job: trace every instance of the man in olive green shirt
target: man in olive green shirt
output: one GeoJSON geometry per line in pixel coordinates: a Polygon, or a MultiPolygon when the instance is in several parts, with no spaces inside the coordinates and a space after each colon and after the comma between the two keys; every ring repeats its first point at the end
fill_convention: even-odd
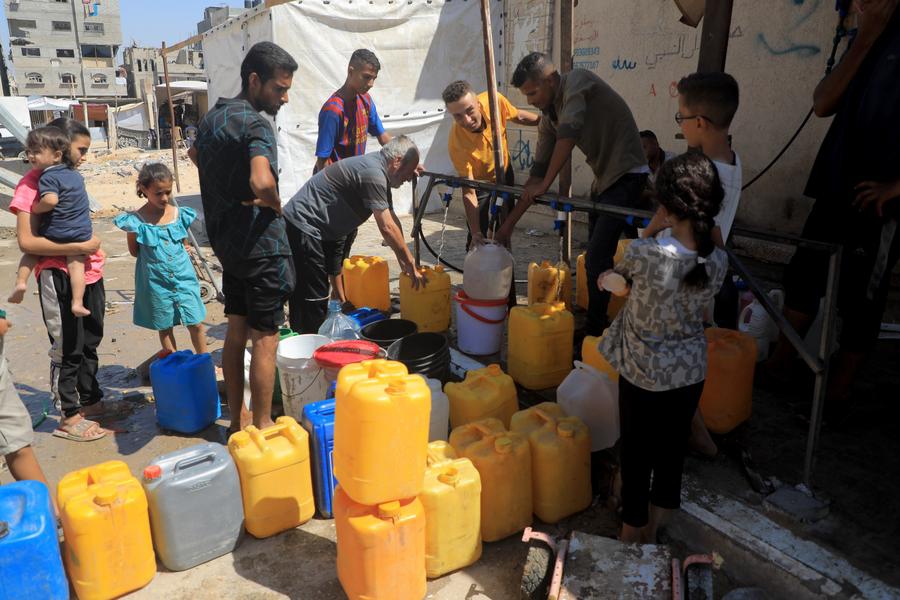
{"type": "MultiPolygon", "coordinates": [[[[583,152],[594,175],[592,198],[595,202],[633,208],[638,207],[649,170],[633,115],[624,100],[607,84],[592,72],[580,68],[561,75],[545,54],[535,52],[524,57],[515,70],[511,83],[525,95],[529,104],[541,110],[543,114],[538,127],[538,141],[533,165],[521,199],[495,236],[499,242],[508,242],[516,223],[536,198],[547,191],[576,147],[583,152]]],[[[613,258],[620,235],[628,226],[623,218],[591,213],[590,218],[590,239],[586,259],[589,301],[586,331],[587,335],[600,335],[607,324],[606,312],[610,294],[599,289],[595,282],[600,274],[613,266],[613,258]]],[[[636,231],[628,231],[633,238],[636,231]]]]}

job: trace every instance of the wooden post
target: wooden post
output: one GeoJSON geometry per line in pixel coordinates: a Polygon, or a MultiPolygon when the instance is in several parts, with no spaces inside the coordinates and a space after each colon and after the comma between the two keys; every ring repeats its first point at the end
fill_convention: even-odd
{"type": "Polygon", "coordinates": [[[487,88],[490,107],[491,129],[493,144],[493,150],[495,166],[495,175],[496,183],[500,184],[504,183],[505,163],[505,157],[502,151],[502,141],[500,135],[500,120],[499,105],[497,95],[497,86],[492,36],[490,8],[490,0],[481,0],[484,50],[487,81],[487,88]]]}
{"type": "Polygon", "coordinates": [[[161,55],[163,64],[167,98],[169,107],[170,125],[170,132],[173,160],[173,167],[177,192],[181,192],[177,151],[175,136],[175,116],[170,84],[169,73],[167,63],[166,44],[162,41],[161,50],[161,55]]]}
{"type": "Polygon", "coordinates": [[[734,0],[707,0],[705,6],[697,71],[702,72],[724,72],[725,68],[733,5],[734,0]]]}
{"type": "MultiPolygon", "coordinates": [[[[573,0],[562,0],[560,7],[560,73],[566,73],[572,71],[574,50],[573,45],[574,9],[573,0]]],[[[571,197],[572,172],[572,162],[570,157],[561,169],[558,180],[558,191],[561,196],[571,197]]],[[[566,239],[562,253],[562,260],[569,265],[571,261],[572,245],[572,233],[571,228],[572,222],[571,215],[567,215],[567,219],[564,226],[566,239]]]]}

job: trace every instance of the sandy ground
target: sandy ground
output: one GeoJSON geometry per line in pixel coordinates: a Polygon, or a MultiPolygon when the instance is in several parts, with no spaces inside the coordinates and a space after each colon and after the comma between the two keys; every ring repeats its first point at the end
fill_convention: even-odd
{"type": "MultiPolygon", "coordinates": [[[[109,258],[105,276],[108,303],[99,377],[108,399],[126,403],[129,415],[106,424],[114,433],[95,443],[78,444],[51,437],[59,416],[49,403],[47,357],[48,346],[37,297],[31,290],[22,306],[6,306],[14,326],[6,338],[6,354],[19,392],[37,422],[45,408],[51,414],[36,427],[35,449],[51,483],[71,470],[113,458],[124,460],[136,474],[155,456],[205,440],[225,443],[224,419],[195,437],[160,430],[156,425],[151,390],[141,382],[133,369],[159,348],[156,334],[131,325],[134,261],[127,253],[124,234],[113,226],[110,219],[122,210],[141,205],[133,190],[138,165],[147,160],[171,161],[171,151],[144,153],[130,150],[93,158],[83,169],[90,193],[103,205],[94,223],[109,258]]],[[[900,387],[896,366],[900,360],[895,342],[884,345],[867,373],[866,398],[860,418],[845,432],[824,431],[816,482],[833,501],[830,519],[810,526],[786,521],[798,534],[838,550],[860,567],[896,585],[899,517],[895,508],[900,486],[896,477],[900,440],[896,433],[896,401],[900,387]]],[[[341,593],[334,568],[335,547],[333,521],[316,519],[299,528],[265,540],[245,539],[236,552],[186,572],[170,573],[162,568],[150,586],[132,595],[136,598],[340,598],[341,593]]],[[[803,368],[798,368],[798,389],[757,393],[753,419],[729,438],[740,447],[751,449],[761,470],[789,482],[798,481],[806,430],[797,416],[808,410],[809,389],[803,368]]],[[[515,537],[485,546],[483,558],[476,565],[429,583],[429,599],[490,598],[495,600],[516,598],[526,547],[515,537]]],[[[762,509],[762,497],[750,490],[732,453],[724,453],[714,461],[689,460],[687,468],[716,489],[762,509]]],[[[517,278],[525,278],[529,261],[555,257],[557,245],[550,220],[539,219],[526,223],[516,235],[517,278]],[[526,235],[531,228],[544,235],[526,235]]],[[[616,528],[614,514],[598,506],[548,529],[562,533],[570,528],[611,536],[616,528]]],[[[356,251],[388,257],[392,271],[392,289],[396,293],[398,266],[371,222],[362,227],[356,251]]],[[[451,211],[445,233],[446,259],[462,265],[465,231],[462,216],[451,211]]],[[[19,256],[11,230],[0,230],[0,282],[11,285],[19,256]]],[[[214,357],[218,357],[225,331],[222,307],[215,302],[207,306],[208,340],[214,357]]],[[[179,162],[184,203],[197,202],[197,172],[184,156],[179,162]]],[[[433,215],[423,223],[426,236],[436,249],[441,233],[440,215],[433,215]]],[[[773,282],[779,277],[777,268],[763,267],[759,273],[773,282]]],[[[186,331],[178,331],[179,347],[190,347],[186,331]]],[[[404,230],[409,231],[412,219],[403,216],[404,230]]],[[[0,472],[1,483],[10,481],[8,471],[0,472]]],[[[452,273],[453,284],[460,284],[462,276],[452,273]]],[[[432,262],[423,247],[423,262],[432,262]]]]}

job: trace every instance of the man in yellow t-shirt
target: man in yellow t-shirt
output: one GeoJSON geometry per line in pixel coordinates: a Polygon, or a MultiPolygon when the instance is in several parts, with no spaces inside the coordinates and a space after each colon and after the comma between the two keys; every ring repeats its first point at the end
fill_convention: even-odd
{"type": "MultiPolygon", "coordinates": [[[[474,180],[496,182],[493,148],[493,141],[488,93],[484,92],[476,96],[468,82],[456,81],[446,87],[442,95],[448,112],[454,120],[448,139],[448,152],[459,176],[474,180]]],[[[463,198],[469,233],[467,248],[473,243],[478,244],[483,243],[489,223],[489,195],[463,186],[463,198]]],[[[503,182],[509,185],[514,185],[513,172],[510,162],[506,130],[507,121],[529,126],[537,126],[541,116],[531,112],[517,109],[505,97],[497,93],[500,118],[499,131],[505,167],[503,182]]]]}

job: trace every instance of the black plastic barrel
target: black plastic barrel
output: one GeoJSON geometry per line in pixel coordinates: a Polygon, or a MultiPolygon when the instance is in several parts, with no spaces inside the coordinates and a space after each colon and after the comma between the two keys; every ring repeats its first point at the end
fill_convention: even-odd
{"type": "Polygon", "coordinates": [[[393,343],[398,340],[418,332],[417,324],[412,321],[404,319],[384,319],[369,324],[362,328],[360,332],[363,339],[373,342],[386,349],[393,343]]]}
{"type": "Polygon", "coordinates": [[[429,332],[427,333],[418,333],[399,339],[388,347],[388,358],[404,363],[411,374],[418,374],[445,382],[449,374],[450,354],[448,341],[444,334],[429,332]]]}

